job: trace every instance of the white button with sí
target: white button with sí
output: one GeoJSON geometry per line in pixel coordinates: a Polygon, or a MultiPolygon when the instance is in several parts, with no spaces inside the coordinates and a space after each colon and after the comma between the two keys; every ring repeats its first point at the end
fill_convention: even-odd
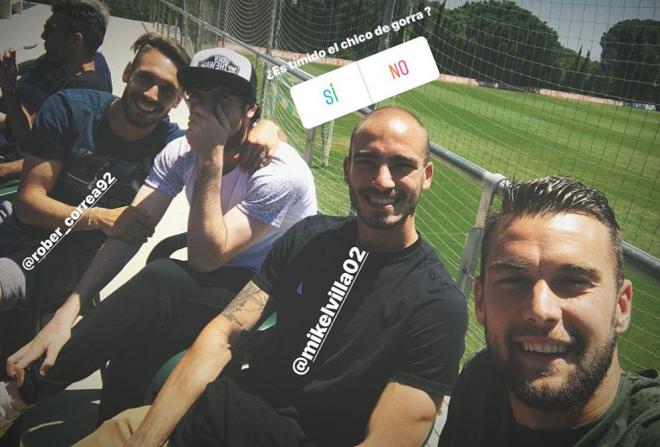
{"type": "Polygon", "coordinates": [[[347,114],[364,107],[425,84],[438,78],[439,73],[426,38],[422,36],[294,86],[291,89],[291,94],[303,126],[309,129],[347,114]]]}

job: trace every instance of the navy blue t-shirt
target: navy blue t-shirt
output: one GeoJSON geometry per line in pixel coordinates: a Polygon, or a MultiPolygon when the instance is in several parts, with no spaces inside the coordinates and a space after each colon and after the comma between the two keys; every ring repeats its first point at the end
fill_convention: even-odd
{"type": "Polygon", "coordinates": [[[61,91],[51,96],[43,105],[35,119],[30,137],[21,145],[24,152],[43,159],[63,161],[63,166],[56,183],[49,196],[66,204],[77,206],[94,186],[95,182],[108,171],[118,180],[102,197],[95,206],[113,208],[130,204],[149,171],[155,156],[170,141],[184,135],[183,131],[166,117],[160,122],[152,133],[141,140],[129,141],[122,139],[113,132],[107,120],[107,112],[110,105],[117,97],[102,91],[70,89],[61,91]]]}
{"type": "Polygon", "coordinates": [[[20,96],[22,103],[30,113],[35,113],[41,106],[46,99],[55,91],[56,87],[66,75],[65,69],[47,60],[44,56],[40,56],[24,75],[17,80],[16,89],[20,96]]]}
{"type": "Polygon", "coordinates": [[[30,113],[36,113],[50,95],[61,89],[70,88],[80,88],[100,90],[109,92],[113,90],[109,70],[102,54],[97,52],[94,58],[97,70],[85,72],[83,76],[70,76],[61,64],[55,64],[47,60],[44,55],[40,56],[17,81],[17,89],[22,103],[30,113]]]}

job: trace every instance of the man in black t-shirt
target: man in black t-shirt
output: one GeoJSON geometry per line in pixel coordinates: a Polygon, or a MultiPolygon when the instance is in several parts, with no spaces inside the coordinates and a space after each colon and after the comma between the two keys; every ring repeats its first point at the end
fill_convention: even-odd
{"type": "Polygon", "coordinates": [[[631,313],[632,284],[623,277],[623,248],[619,227],[606,199],[600,192],[565,177],[548,177],[511,185],[505,188],[501,209],[491,215],[486,224],[481,253],[481,276],[475,281],[475,304],[477,320],[485,327],[487,348],[476,355],[462,370],[450,401],[448,417],[439,442],[439,447],[520,447],[527,446],[598,447],[619,446],[654,447],[660,445],[660,381],[653,369],[637,374],[622,371],[618,358],[617,337],[629,327],[631,313]]]}
{"type": "Polygon", "coordinates": [[[13,160],[21,156],[17,151],[7,152],[13,145],[7,143],[24,141],[29,134],[32,123],[39,108],[50,95],[60,90],[73,88],[92,89],[111,92],[113,88],[107,77],[95,69],[95,60],[98,56],[96,52],[103,41],[109,16],[108,7],[100,0],[61,0],[54,3],[51,16],[45,22],[42,36],[46,52],[17,80],[18,73],[15,50],[11,49],[6,50],[0,59],[0,89],[2,93],[0,100],[0,144],[3,148],[2,159],[5,163],[0,163],[0,180],[21,174],[22,160],[13,160]]]}
{"type": "Polygon", "coordinates": [[[396,440],[397,445],[417,447],[430,428],[444,396],[451,391],[463,350],[467,321],[465,300],[427,242],[415,230],[415,209],[421,192],[430,186],[434,167],[429,159],[428,135],[418,119],[402,108],[388,107],[373,112],[353,131],[349,156],[344,160],[344,172],[357,218],[313,216],[293,226],[274,246],[258,274],[203,331],[166,383],[152,406],[129,411],[104,424],[98,432],[81,441],[80,445],[124,445],[137,446],[160,445],[169,439],[169,446],[353,446],[359,444],[385,446],[396,440]],[[255,342],[247,363],[231,347],[238,345],[242,333],[253,329],[268,312],[267,306],[277,311],[277,325],[255,342]]]}
{"type": "MultiPolygon", "coordinates": [[[[53,306],[70,294],[106,237],[113,237],[130,244],[141,245],[153,232],[155,225],[148,213],[130,205],[149,171],[154,158],[167,143],[183,135],[183,131],[168,120],[168,112],[182,100],[183,92],[177,78],[178,69],[189,64],[190,58],[179,44],[154,34],[144,34],[134,44],[135,57],[126,67],[122,77],[126,85],[121,99],[102,91],[73,89],[58,92],[47,100],[37,115],[32,133],[22,146],[26,154],[18,196],[13,203],[3,202],[0,207],[14,211],[0,221],[0,327],[6,328],[16,316],[15,308],[23,308],[28,319],[41,310],[33,304],[38,299],[45,305],[53,306]]],[[[53,329],[61,319],[75,319],[83,304],[81,298],[72,296],[41,332],[49,343],[53,329]]],[[[19,339],[25,331],[4,331],[0,340],[0,356],[3,360],[28,340],[19,339]]],[[[0,382],[0,438],[13,420],[5,411],[8,406],[6,386],[0,382]]]]}
{"type": "MultiPolygon", "coordinates": [[[[124,71],[124,81],[128,83],[120,100],[107,92],[72,89],[59,92],[49,98],[36,117],[33,132],[23,144],[25,163],[22,180],[17,197],[13,203],[3,202],[0,206],[11,211],[0,223],[0,326],[6,327],[16,314],[13,310],[19,307],[27,312],[38,313],[33,303],[36,298],[51,306],[69,295],[101,245],[108,235],[139,246],[151,235],[155,225],[146,213],[130,205],[149,171],[154,158],[167,143],[183,134],[176,124],[170,123],[167,114],[181,100],[183,93],[177,79],[178,68],[188,65],[190,58],[177,43],[146,33],[135,42],[136,56],[124,71]]],[[[0,343],[0,358],[4,359],[28,340],[20,339],[21,332],[4,330],[0,343]]],[[[82,303],[75,302],[75,311],[79,313],[82,303]]],[[[54,322],[64,317],[58,310],[54,322]]]]}

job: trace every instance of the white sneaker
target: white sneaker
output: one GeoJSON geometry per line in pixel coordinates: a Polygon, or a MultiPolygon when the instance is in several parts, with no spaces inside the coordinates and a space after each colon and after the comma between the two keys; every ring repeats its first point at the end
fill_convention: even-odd
{"type": "Polygon", "coordinates": [[[14,402],[7,389],[7,382],[0,382],[0,439],[4,436],[13,423],[19,416],[25,412],[28,407],[26,406],[19,408],[13,406],[14,402]]]}

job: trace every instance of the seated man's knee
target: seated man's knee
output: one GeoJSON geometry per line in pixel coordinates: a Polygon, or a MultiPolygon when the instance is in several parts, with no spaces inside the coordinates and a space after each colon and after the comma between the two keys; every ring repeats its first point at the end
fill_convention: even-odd
{"type": "Polygon", "coordinates": [[[162,258],[149,263],[120,289],[116,293],[133,296],[137,294],[141,295],[144,303],[156,301],[170,301],[170,297],[177,291],[186,287],[189,277],[185,271],[174,261],[170,259],[162,258]]]}
{"type": "Polygon", "coordinates": [[[7,258],[0,258],[0,310],[9,310],[25,300],[26,294],[26,278],[24,273],[20,267],[12,260],[7,258]]]}
{"type": "Polygon", "coordinates": [[[173,260],[168,258],[160,258],[148,263],[138,274],[152,280],[167,280],[177,273],[181,271],[181,267],[173,260]]]}

